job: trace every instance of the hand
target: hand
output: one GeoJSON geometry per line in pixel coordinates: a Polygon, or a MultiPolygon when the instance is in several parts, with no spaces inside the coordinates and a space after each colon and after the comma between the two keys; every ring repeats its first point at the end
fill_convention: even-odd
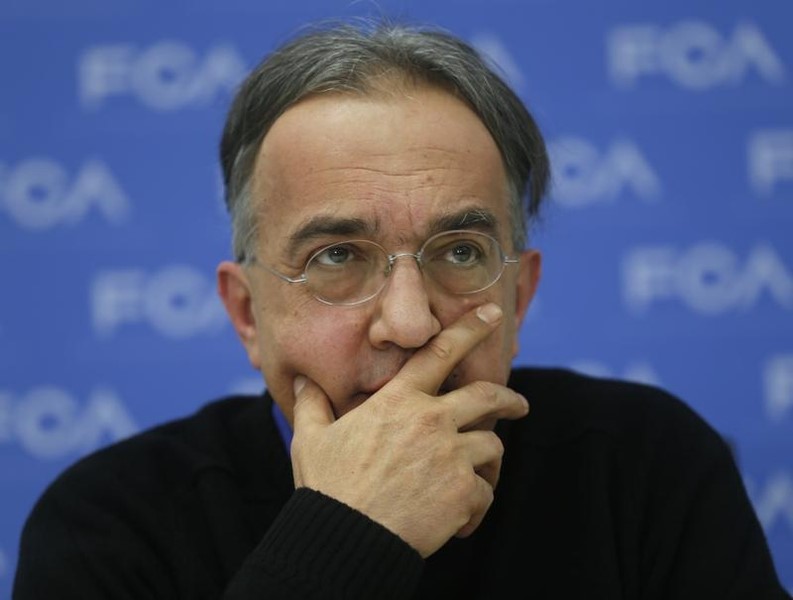
{"type": "Polygon", "coordinates": [[[522,396],[502,385],[477,381],[438,397],[436,392],[458,363],[499,325],[502,313],[493,305],[497,315],[488,322],[483,307],[469,312],[439,334],[409,359],[397,375],[364,403],[336,420],[326,394],[311,380],[296,392],[292,457],[295,485],[313,488],[352,507],[388,528],[416,549],[424,558],[432,554],[454,535],[467,536],[477,528],[491,504],[500,472],[503,445],[494,432],[475,429],[480,422],[502,418],[516,419],[527,415],[528,405],[522,396]]]}

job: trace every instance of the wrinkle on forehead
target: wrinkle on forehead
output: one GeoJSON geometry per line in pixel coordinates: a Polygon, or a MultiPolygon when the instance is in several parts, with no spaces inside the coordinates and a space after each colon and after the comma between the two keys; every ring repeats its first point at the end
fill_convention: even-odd
{"type": "Polygon", "coordinates": [[[341,172],[354,177],[356,173],[401,177],[412,177],[436,173],[443,175],[452,172],[458,172],[467,173],[468,171],[459,161],[459,151],[451,150],[447,148],[417,145],[413,147],[394,151],[385,151],[379,152],[368,149],[363,157],[368,164],[360,164],[360,162],[325,164],[313,164],[307,170],[307,174],[317,174],[341,172]],[[424,161],[438,161],[434,164],[424,166],[416,164],[412,161],[417,155],[424,161]]]}
{"type": "Polygon", "coordinates": [[[302,228],[313,216],[330,215],[335,218],[366,221],[351,228],[371,234],[378,225],[384,241],[412,245],[440,229],[474,227],[496,234],[500,221],[508,219],[508,193],[503,163],[493,138],[471,110],[448,93],[436,90],[424,94],[416,87],[414,99],[397,96],[384,102],[382,97],[325,96],[298,103],[278,119],[262,143],[253,180],[258,216],[269,232],[283,239],[302,228]],[[499,218],[491,223],[474,215],[481,207],[499,218]],[[449,214],[457,215],[444,226],[432,225],[449,214]]]}

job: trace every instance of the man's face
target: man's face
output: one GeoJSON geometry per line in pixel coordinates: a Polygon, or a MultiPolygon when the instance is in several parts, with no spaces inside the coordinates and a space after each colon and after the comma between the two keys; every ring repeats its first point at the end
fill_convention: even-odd
{"type": "MultiPolygon", "coordinates": [[[[390,253],[417,252],[425,240],[440,229],[473,228],[495,236],[509,256],[517,254],[511,244],[507,181],[499,152],[487,129],[466,105],[448,93],[432,87],[413,87],[392,93],[366,96],[333,94],[312,97],[290,108],[273,124],[258,153],[252,183],[252,200],[256,203],[259,226],[257,260],[293,278],[301,274],[308,258],[320,247],[354,238],[375,240],[390,253]]],[[[315,299],[305,284],[289,284],[262,269],[224,263],[219,270],[221,294],[253,365],[260,370],[273,397],[291,422],[294,378],[301,373],[317,383],[330,398],[337,419],[360,404],[392,378],[417,349],[471,308],[491,300],[501,305],[505,316],[499,329],[470,353],[442,386],[441,393],[480,379],[505,384],[517,346],[518,329],[539,276],[539,254],[535,251],[522,252],[520,265],[507,265],[499,281],[485,291],[470,295],[448,295],[426,285],[415,259],[398,259],[384,289],[372,300],[357,306],[328,306],[315,299]],[[237,293],[231,294],[229,281],[234,280],[237,293]]]]}

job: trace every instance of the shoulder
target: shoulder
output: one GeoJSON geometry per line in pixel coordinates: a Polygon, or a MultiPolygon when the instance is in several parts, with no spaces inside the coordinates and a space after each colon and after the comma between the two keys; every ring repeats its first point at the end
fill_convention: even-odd
{"type": "Polygon", "coordinates": [[[246,498],[256,466],[252,463],[271,447],[277,449],[277,433],[269,411],[269,397],[230,397],[209,403],[191,415],[159,425],[85,456],[61,473],[44,491],[25,520],[19,542],[19,560],[15,582],[22,595],[38,588],[63,591],[64,586],[80,587],[82,597],[143,597],[155,587],[167,592],[180,576],[180,570],[201,562],[208,580],[217,575],[210,562],[202,563],[207,551],[205,541],[219,521],[215,515],[231,513],[233,519],[220,521],[225,525],[242,514],[239,502],[230,504],[227,499],[246,498]],[[268,426],[274,434],[268,437],[268,426]]]}
{"type": "Polygon", "coordinates": [[[250,432],[254,427],[266,429],[270,416],[265,398],[256,396],[232,396],[208,403],[191,415],[161,424],[91,453],[80,459],[66,469],[47,487],[34,508],[33,514],[42,509],[42,505],[67,503],[74,499],[105,501],[114,497],[120,498],[132,491],[151,500],[171,498],[182,489],[188,488],[203,471],[216,469],[231,471],[239,468],[240,457],[246,454],[246,445],[256,443],[250,432]]]}
{"type": "Polygon", "coordinates": [[[540,445],[556,445],[584,437],[600,439],[623,448],[642,449],[658,449],[674,446],[678,452],[685,453],[689,446],[698,446],[698,453],[707,448],[718,454],[725,448],[725,441],[717,431],[684,400],[665,389],[652,385],[617,379],[590,376],[566,369],[530,368],[518,368],[513,371],[509,385],[524,394],[530,402],[531,410],[521,427],[526,433],[526,441],[540,445]]]}
{"type": "Polygon", "coordinates": [[[741,597],[770,597],[778,587],[764,535],[747,494],[731,448],[721,434],[682,399],[658,386],[588,376],[565,369],[515,369],[509,384],[528,398],[532,409],[525,419],[498,423],[506,447],[500,483],[503,507],[524,506],[541,501],[541,510],[532,510],[553,526],[545,530],[553,541],[566,526],[574,546],[589,535],[598,553],[596,564],[611,551],[620,565],[630,565],[623,573],[627,578],[651,587],[652,581],[642,581],[642,572],[654,572],[653,578],[665,591],[665,597],[677,597],[682,590],[701,589],[700,597],[725,597],[725,592],[745,591],[741,597]]]}
{"type": "Polygon", "coordinates": [[[742,496],[740,479],[732,449],[724,437],[686,402],[674,394],[657,386],[621,380],[589,376],[569,370],[528,368],[515,370],[510,384],[528,398],[531,410],[525,419],[500,424],[500,433],[511,460],[557,471],[587,473],[586,477],[600,477],[604,487],[615,486],[634,498],[638,506],[645,505],[641,499],[680,496],[680,506],[685,505],[702,485],[723,489],[734,498],[742,496]]]}

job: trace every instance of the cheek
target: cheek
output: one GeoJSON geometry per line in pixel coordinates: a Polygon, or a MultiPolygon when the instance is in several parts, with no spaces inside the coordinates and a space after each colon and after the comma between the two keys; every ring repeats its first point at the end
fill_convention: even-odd
{"type": "Polygon", "coordinates": [[[259,341],[262,359],[262,373],[272,394],[290,415],[292,410],[286,410],[283,404],[285,398],[292,399],[292,381],[296,375],[303,374],[315,381],[333,398],[345,383],[353,380],[350,371],[357,364],[356,357],[360,352],[365,330],[362,320],[351,313],[345,314],[343,309],[321,306],[301,307],[289,313],[275,313],[263,315],[259,341]],[[325,313],[329,310],[334,310],[330,315],[325,313]]]}
{"type": "Polygon", "coordinates": [[[304,373],[308,374],[321,368],[327,371],[327,366],[332,365],[335,371],[345,364],[350,364],[350,353],[357,351],[360,345],[360,333],[363,329],[358,321],[338,314],[324,315],[315,310],[313,314],[304,311],[291,317],[273,319],[261,341],[263,346],[262,351],[266,358],[266,363],[290,374],[304,373]]]}

